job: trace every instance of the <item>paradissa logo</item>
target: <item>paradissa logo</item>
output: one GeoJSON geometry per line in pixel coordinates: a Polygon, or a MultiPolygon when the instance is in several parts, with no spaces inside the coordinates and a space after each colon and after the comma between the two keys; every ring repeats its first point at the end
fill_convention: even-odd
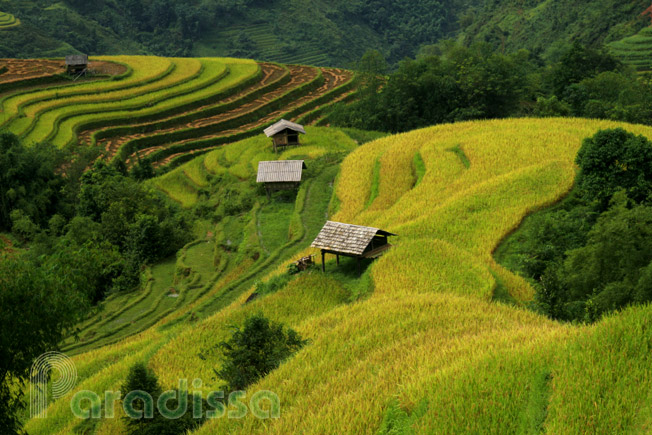
{"type": "MultiPolygon", "coordinates": [[[[275,393],[265,390],[258,391],[251,396],[247,407],[246,399],[247,395],[245,391],[234,391],[226,399],[223,391],[210,392],[204,402],[201,379],[195,379],[192,384],[194,391],[188,395],[188,380],[180,379],[178,390],[170,390],[163,393],[156,400],[147,392],[138,390],[126,393],[122,405],[126,416],[136,419],[150,419],[154,417],[155,408],[163,418],[176,419],[182,417],[192,408],[193,418],[244,418],[250,411],[254,417],[262,419],[280,418],[280,399],[275,393]],[[204,404],[209,408],[204,410],[204,404]]],[[[34,360],[30,374],[30,418],[47,418],[48,394],[48,382],[53,371],[58,372],[59,376],[51,382],[53,399],[60,399],[74,389],[77,378],[77,373],[73,361],[63,353],[49,352],[34,360]]],[[[115,418],[115,404],[122,396],[121,391],[106,391],[103,398],[93,391],[83,390],[73,394],[70,405],[73,414],[80,419],[95,418],[115,418]]]]}
{"type": "MultiPolygon", "coordinates": [[[[230,393],[226,402],[223,391],[214,391],[209,393],[204,403],[203,392],[197,389],[201,388],[202,383],[201,379],[195,379],[192,385],[195,390],[189,397],[188,390],[188,383],[187,379],[180,379],[178,390],[170,390],[161,394],[156,401],[149,393],[140,390],[130,391],[124,397],[122,404],[125,414],[134,419],[150,419],[154,417],[155,408],[162,417],[170,419],[177,419],[185,415],[191,406],[193,418],[200,419],[204,417],[210,419],[227,417],[235,419],[245,417],[250,410],[255,418],[263,419],[280,418],[280,401],[277,395],[271,391],[261,390],[252,395],[247,406],[245,391],[237,391],[230,393]],[[205,402],[210,409],[203,410],[205,402]],[[175,404],[170,408],[170,402],[175,404]]],[[[95,418],[115,418],[115,402],[121,398],[121,391],[106,391],[104,398],[104,407],[102,407],[102,398],[94,392],[85,390],[76,393],[73,397],[71,403],[71,409],[74,415],[80,419],[95,418]],[[102,417],[102,408],[105,409],[102,417]]]]}

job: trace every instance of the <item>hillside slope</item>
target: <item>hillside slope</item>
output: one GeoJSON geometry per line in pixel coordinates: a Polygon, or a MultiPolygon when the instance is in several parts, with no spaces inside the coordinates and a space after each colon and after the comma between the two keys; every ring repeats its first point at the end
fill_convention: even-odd
{"type": "Polygon", "coordinates": [[[649,19],[640,15],[651,3],[646,0],[623,1],[613,0],[596,0],[581,2],[571,0],[547,1],[498,0],[490,2],[484,2],[483,6],[469,8],[464,17],[460,38],[466,42],[479,40],[490,41],[496,48],[512,51],[524,48],[545,58],[555,58],[568,42],[577,41],[590,46],[615,41],[634,34],[643,27],[649,25],[649,19]]]}
{"type": "Polygon", "coordinates": [[[5,67],[6,72],[0,76],[0,127],[19,136],[27,144],[49,142],[59,147],[82,145],[100,146],[105,160],[120,160],[131,166],[140,160],[159,166],[174,164],[187,160],[189,155],[258,134],[266,127],[283,118],[308,123],[318,121],[330,104],[352,97],[354,92],[354,74],[346,70],[295,65],[284,65],[229,58],[165,58],[149,56],[105,56],[91,58],[90,68],[98,74],[89,81],[56,74],[63,70],[63,60],[23,61],[0,59],[0,67],[5,67]]]}
{"type": "MultiPolygon", "coordinates": [[[[357,148],[342,162],[329,215],[334,220],[377,226],[398,234],[392,249],[369,267],[360,279],[352,277],[345,259],[339,270],[332,259],[325,274],[317,270],[300,274],[274,291],[246,303],[258,285],[240,280],[241,272],[250,270],[255,255],[214,284],[206,300],[208,310],[195,309],[201,316],[171,314],[149,330],[122,341],[74,357],[80,377],[76,390],[101,391],[118,388],[134,361],[146,361],[166,387],[176,387],[179,379],[200,378],[204,394],[222,384],[214,376],[222,351],[215,345],[248,315],[259,312],[290,325],[311,343],[248,390],[272,390],[281,397],[281,418],[273,421],[253,418],[210,420],[196,433],[404,433],[515,432],[580,433],[588,428],[597,433],[630,432],[650,427],[650,388],[650,306],[634,308],[587,327],[560,324],[519,307],[533,295],[528,283],[496,264],[491,254],[502,238],[517,226],[527,213],[559,199],[572,187],[575,174],[573,160],[582,140],[599,129],[619,126],[652,138],[651,128],[611,122],[570,119],[520,119],[443,125],[377,140],[357,148]],[[512,305],[493,301],[498,287],[510,294],[512,305]],[[366,297],[355,296],[352,289],[365,287],[366,297]]],[[[249,174],[266,145],[263,141],[228,145],[198,160],[211,173],[249,174]]],[[[65,398],[48,406],[48,418],[29,421],[29,433],[69,433],[78,425],[65,398]]],[[[289,260],[313,251],[309,249],[291,256],[255,277],[263,282],[284,274],[289,260]]],[[[95,421],[96,433],[118,433],[124,421],[116,418],[95,421]]],[[[253,224],[241,231],[245,240],[254,240],[261,234],[253,224]]],[[[196,178],[195,160],[179,168],[190,178],[196,178]]],[[[172,174],[154,182],[166,187],[177,184],[172,174]]],[[[318,154],[303,151],[309,167],[318,161],[318,154]]]]}
{"type": "Polygon", "coordinates": [[[497,48],[511,51],[526,48],[545,58],[554,58],[564,44],[576,40],[589,45],[615,41],[634,34],[650,21],[640,15],[650,5],[647,0],[625,2],[614,0],[593,0],[589,2],[534,0],[501,0],[481,2],[466,0],[416,0],[406,1],[386,0],[358,1],[278,0],[263,2],[254,0],[230,1],[131,0],[126,2],[107,0],[88,2],[70,0],[53,3],[45,0],[5,0],[0,3],[1,10],[16,17],[23,25],[3,30],[0,16],[0,57],[35,57],[58,56],[73,52],[83,52],[91,54],[152,54],[170,56],[229,56],[267,61],[350,68],[368,49],[378,49],[393,63],[415,55],[421,46],[435,43],[445,38],[458,38],[466,43],[488,41],[497,48]]]}

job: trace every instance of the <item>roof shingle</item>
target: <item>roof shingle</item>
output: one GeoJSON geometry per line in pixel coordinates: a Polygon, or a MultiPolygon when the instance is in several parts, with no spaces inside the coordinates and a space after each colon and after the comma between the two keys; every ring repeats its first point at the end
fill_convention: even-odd
{"type": "Polygon", "coordinates": [[[267,182],[300,182],[302,177],[302,169],[306,168],[305,164],[303,160],[280,160],[276,161],[259,161],[257,180],[258,183],[267,182]]]}
{"type": "Polygon", "coordinates": [[[369,244],[376,234],[385,235],[396,235],[376,228],[349,224],[331,221],[327,221],[311,246],[316,248],[355,255],[362,255],[369,244]]]}
{"type": "Polygon", "coordinates": [[[306,133],[304,128],[302,125],[283,119],[278,122],[267,128],[264,131],[264,132],[268,138],[286,129],[290,129],[297,132],[304,134],[306,133]]]}

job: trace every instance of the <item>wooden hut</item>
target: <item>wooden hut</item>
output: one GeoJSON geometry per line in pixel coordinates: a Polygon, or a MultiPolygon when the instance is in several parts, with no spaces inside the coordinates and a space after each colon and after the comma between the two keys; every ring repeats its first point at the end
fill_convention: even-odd
{"type": "Polygon", "coordinates": [[[66,67],[69,74],[80,74],[85,73],[88,67],[88,55],[67,55],[65,58],[66,67]]]}
{"type": "Polygon", "coordinates": [[[302,178],[302,171],[306,166],[303,160],[280,160],[276,161],[260,161],[258,166],[257,183],[264,183],[268,197],[275,191],[282,190],[290,190],[298,188],[302,178]]]}
{"type": "Polygon", "coordinates": [[[321,249],[322,263],[322,270],[325,271],[325,254],[335,254],[339,266],[339,256],[345,256],[352,257],[357,259],[358,274],[360,271],[360,260],[363,258],[373,259],[379,256],[392,246],[388,242],[388,236],[395,236],[395,234],[376,228],[361,226],[330,221],[328,220],[312,244],[312,247],[321,249]]]}
{"type": "Polygon", "coordinates": [[[264,132],[266,136],[271,138],[275,153],[279,147],[283,147],[295,145],[300,145],[299,134],[306,134],[305,130],[302,125],[283,119],[282,120],[265,129],[264,132]]]}

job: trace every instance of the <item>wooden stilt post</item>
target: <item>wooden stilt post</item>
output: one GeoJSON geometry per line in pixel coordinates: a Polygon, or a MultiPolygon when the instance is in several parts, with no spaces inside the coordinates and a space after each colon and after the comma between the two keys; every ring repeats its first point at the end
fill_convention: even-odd
{"type": "Polygon", "coordinates": [[[359,277],[361,274],[360,257],[357,257],[357,270],[359,277]]]}
{"type": "Polygon", "coordinates": [[[322,249],[321,253],[322,259],[322,271],[325,272],[325,253],[322,249]]]}
{"type": "Polygon", "coordinates": [[[340,264],[340,259],[339,254],[336,254],[336,263],[338,267],[340,264]]]}

